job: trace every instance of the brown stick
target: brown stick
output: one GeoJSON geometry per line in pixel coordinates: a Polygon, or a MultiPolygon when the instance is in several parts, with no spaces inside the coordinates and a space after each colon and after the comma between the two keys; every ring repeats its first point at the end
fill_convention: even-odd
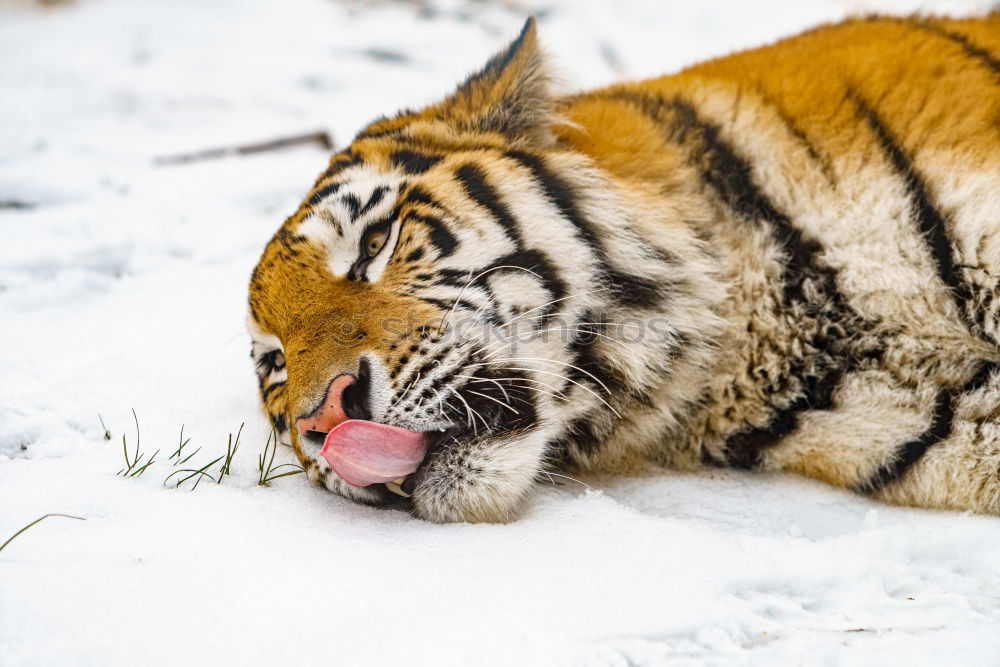
{"type": "Polygon", "coordinates": [[[184,164],[197,161],[216,159],[237,155],[245,155],[280,150],[301,145],[316,144],[327,150],[332,150],[334,146],[332,138],[327,131],[316,131],[315,132],[279,138],[263,142],[226,147],[215,148],[189,153],[154,157],[154,164],[161,166],[168,165],[184,164]]]}

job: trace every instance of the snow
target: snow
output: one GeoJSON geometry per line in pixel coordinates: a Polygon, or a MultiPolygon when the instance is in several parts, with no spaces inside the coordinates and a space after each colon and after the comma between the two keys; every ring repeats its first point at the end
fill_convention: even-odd
{"type": "MultiPolygon", "coordinates": [[[[570,89],[667,71],[733,49],[755,45],[874,5],[842,2],[686,3],[593,0],[374,2],[228,0],[86,0],[40,9],[24,1],[0,5],[0,239],[0,541],[43,514],[60,511],[87,519],[48,518],[0,551],[0,665],[266,664],[439,665],[938,664],[1000,664],[1000,519],[889,507],[808,480],[724,471],[624,479],[593,478],[543,487],[520,521],[509,525],[430,525],[398,512],[357,506],[289,476],[259,487],[257,461],[269,431],[258,409],[243,323],[246,281],[260,249],[326,163],[316,146],[177,166],[154,166],[157,156],[326,129],[341,143],[373,116],[434,100],[514,34],[529,11],[541,16],[541,35],[570,89]],[[245,422],[230,477],[174,490],[164,485],[182,424],[198,467],[220,455],[245,422]],[[122,478],[121,438],[136,446],[131,409],[138,415],[142,453],[161,452],[142,476],[122,478]],[[106,442],[98,412],[112,433],[106,442]]],[[[967,14],[990,1],[936,4],[942,10],[967,14]]],[[[892,12],[929,6],[896,0],[892,12]]],[[[274,463],[293,460],[283,448],[274,463]]]]}

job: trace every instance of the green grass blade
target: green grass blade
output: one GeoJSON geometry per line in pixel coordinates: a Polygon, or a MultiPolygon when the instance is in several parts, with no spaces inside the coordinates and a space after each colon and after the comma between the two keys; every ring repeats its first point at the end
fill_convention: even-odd
{"type": "Polygon", "coordinates": [[[202,449],[199,446],[195,451],[182,460],[180,460],[174,464],[175,466],[185,463],[197,454],[202,449]]]}
{"type": "Polygon", "coordinates": [[[187,445],[190,440],[190,436],[186,441],[184,438],[184,430],[185,426],[183,423],[181,427],[178,443],[179,443],[177,450],[169,456],[168,460],[173,460],[175,457],[179,459],[183,452],[183,448],[187,445]]]}
{"type": "Polygon", "coordinates": [[[275,475],[269,477],[264,481],[264,485],[266,485],[270,482],[283,477],[294,475],[301,474],[305,472],[305,470],[300,468],[300,469],[295,470],[275,475]]]}
{"type": "Polygon", "coordinates": [[[182,469],[174,471],[164,479],[163,485],[166,485],[171,478],[177,475],[188,473],[186,476],[178,481],[174,488],[178,488],[193,477],[199,476],[192,488],[193,491],[204,476],[214,481],[214,478],[206,472],[206,470],[223,459],[224,455],[215,459],[198,469],[182,469]]]}
{"type": "Polygon", "coordinates": [[[148,468],[155,462],[155,458],[160,451],[158,448],[154,453],[147,462],[147,463],[142,466],[131,473],[130,477],[134,477],[139,476],[148,468]]]}
{"type": "Polygon", "coordinates": [[[32,527],[47,518],[52,517],[61,517],[79,520],[86,520],[85,518],[76,516],[58,513],[48,513],[31,522],[16,532],[1,545],[0,546],[0,553],[17,537],[32,527]]]}
{"type": "Polygon", "coordinates": [[[136,413],[133,407],[132,410],[136,428],[136,450],[137,455],[140,447],[140,436],[139,425],[136,413]]]}

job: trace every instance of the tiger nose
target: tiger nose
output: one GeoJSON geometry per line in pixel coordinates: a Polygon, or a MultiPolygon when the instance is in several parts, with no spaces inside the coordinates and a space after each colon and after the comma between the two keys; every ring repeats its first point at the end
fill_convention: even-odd
{"type": "Polygon", "coordinates": [[[345,409],[345,391],[355,384],[356,378],[349,374],[344,374],[335,378],[330,384],[325,398],[322,404],[308,416],[297,419],[296,424],[299,434],[304,434],[308,431],[328,432],[341,423],[353,417],[345,409]]]}

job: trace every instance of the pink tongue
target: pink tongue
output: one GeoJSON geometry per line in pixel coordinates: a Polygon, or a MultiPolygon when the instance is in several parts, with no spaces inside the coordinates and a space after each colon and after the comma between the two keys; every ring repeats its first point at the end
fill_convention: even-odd
{"type": "Polygon", "coordinates": [[[340,477],[353,486],[364,486],[391,481],[407,475],[415,471],[426,455],[427,443],[424,433],[362,420],[349,420],[341,423],[328,433],[320,454],[340,477]]]}

